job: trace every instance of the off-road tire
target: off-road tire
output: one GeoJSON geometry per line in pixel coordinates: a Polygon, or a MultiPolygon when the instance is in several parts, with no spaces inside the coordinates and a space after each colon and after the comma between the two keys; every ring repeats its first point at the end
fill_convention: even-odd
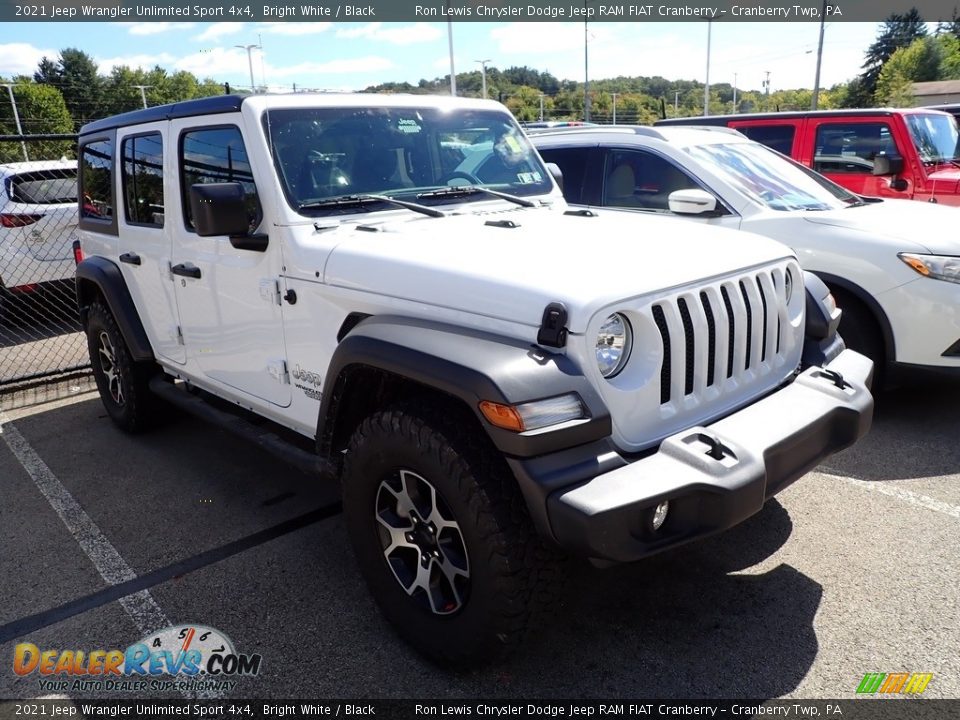
{"type": "Polygon", "coordinates": [[[158,415],[158,398],[149,391],[148,382],[158,368],[152,363],[137,363],[133,361],[123,337],[110,310],[98,300],[91,305],[88,313],[86,331],[88,348],[94,376],[102,402],[108,414],[116,425],[128,433],[142,432],[153,425],[158,415]]]}
{"type": "Polygon", "coordinates": [[[554,559],[534,529],[514,479],[503,461],[492,449],[458,428],[456,420],[435,410],[400,407],[379,412],[364,420],[350,439],[343,471],[343,504],[346,525],[361,571],[375,600],[398,634],[425,656],[442,665],[461,668],[481,664],[518,645],[536,608],[549,602],[552,576],[556,571],[554,559]],[[387,563],[378,514],[381,488],[386,478],[398,477],[401,470],[415,475],[433,486],[459,528],[469,563],[469,578],[459,606],[448,614],[437,614],[421,589],[411,596],[387,563]]]}

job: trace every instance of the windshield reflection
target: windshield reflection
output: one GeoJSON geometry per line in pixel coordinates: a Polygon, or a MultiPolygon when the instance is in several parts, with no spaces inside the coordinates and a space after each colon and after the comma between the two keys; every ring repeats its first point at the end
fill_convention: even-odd
{"type": "Polygon", "coordinates": [[[956,120],[952,115],[928,114],[907,114],[906,119],[909,132],[922,161],[928,163],[951,162],[956,161],[960,152],[958,145],[958,129],[956,120]]]}

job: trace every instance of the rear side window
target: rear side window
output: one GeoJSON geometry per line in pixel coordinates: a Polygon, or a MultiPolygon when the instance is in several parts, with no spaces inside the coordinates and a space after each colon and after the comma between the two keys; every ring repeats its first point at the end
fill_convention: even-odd
{"type": "Polygon", "coordinates": [[[163,170],[162,137],[158,132],[124,139],[121,146],[122,160],[122,172],[125,218],[130,223],[155,227],[164,227],[163,170]]]}
{"type": "Polygon", "coordinates": [[[77,174],[74,168],[62,168],[28,172],[12,176],[7,179],[7,194],[11,201],[20,203],[37,204],[64,204],[77,203],[77,174]]]}
{"type": "Polygon", "coordinates": [[[813,170],[824,173],[865,174],[872,174],[874,157],[879,154],[897,155],[898,151],[887,123],[825,123],[817,127],[813,170]]]}
{"type": "Polygon", "coordinates": [[[184,218],[188,230],[195,230],[189,194],[190,187],[195,184],[238,182],[243,185],[251,232],[255,230],[261,219],[260,205],[248,157],[240,130],[235,125],[186,131],[181,135],[180,152],[180,170],[184,218]]]}
{"type": "Polygon", "coordinates": [[[795,126],[787,124],[778,124],[774,125],[762,125],[734,126],[737,130],[752,140],[765,145],[776,151],[789,156],[792,151],[795,134],[795,126]]]}
{"type": "Polygon", "coordinates": [[[563,193],[566,200],[572,204],[584,204],[590,202],[584,199],[583,192],[590,150],[583,148],[540,148],[539,152],[546,162],[554,163],[561,169],[563,176],[563,193]]]}
{"type": "Polygon", "coordinates": [[[112,221],[113,217],[113,143],[109,140],[100,140],[86,144],[82,149],[80,161],[81,165],[83,195],[81,199],[81,218],[85,220],[100,221],[112,221]]]}

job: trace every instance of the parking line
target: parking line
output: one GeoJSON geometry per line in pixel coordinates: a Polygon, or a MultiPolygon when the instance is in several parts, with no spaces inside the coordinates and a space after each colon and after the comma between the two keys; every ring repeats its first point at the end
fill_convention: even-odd
{"type": "MultiPolygon", "coordinates": [[[[110,585],[115,585],[135,579],[136,574],[106,537],[25,439],[13,425],[3,422],[4,418],[0,415],[0,424],[4,441],[40,491],[63,522],[103,579],[110,585]]],[[[144,590],[119,599],[120,602],[143,636],[169,626],[170,622],[148,591],[144,590]]]]}
{"type": "Polygon", "coordinates": [[[836,475],[831,475],[849,483],[867,490],[897,498],[913,505],[935,511],[955,518],[960,519],[960,507],[934,498],[901,488],[889,485],[881,481],[867,481],[836,475]]]}

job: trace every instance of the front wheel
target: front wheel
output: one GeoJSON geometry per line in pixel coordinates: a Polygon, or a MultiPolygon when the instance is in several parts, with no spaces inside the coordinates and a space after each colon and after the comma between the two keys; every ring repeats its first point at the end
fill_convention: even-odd
{"type": "Polygon", "coordinates": [[[132,361],[123,337],[111,312],[99,301],[95,301],[89,309],[86,332],[89,353],[94,376],[103,405],[114,423],[127,432],[135,433],[145,429],[154,421],[156,410],[156,399],[146,385],[156,368],[132,361]]]}
{"type": "Polygon", "coordinates": [[[361,571],[384,615],[406,641],[434,661],[460,666],[477,664],[516,644],[525,632],[533,602],[540,596],[538,582],[546,563],[545,551],[532,527],[512,478],[494,453],[445,427],[440,415],[395,408],[372,415],[361,424],[351,440],[345,460],[343,482],[345,521],[361,571]]]}

